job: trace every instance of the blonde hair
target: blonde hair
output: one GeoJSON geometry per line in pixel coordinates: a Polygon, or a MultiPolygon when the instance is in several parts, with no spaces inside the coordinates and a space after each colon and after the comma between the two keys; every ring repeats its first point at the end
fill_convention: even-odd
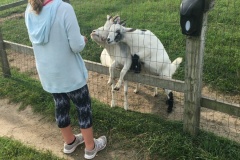
{"type": "Polygon", "coordinates": [[[35,14],[39,14],[41,11],[43,7],[44,0],[29,0],[29,2],[32,7],[32,9],[37,13],[35,14]]]}

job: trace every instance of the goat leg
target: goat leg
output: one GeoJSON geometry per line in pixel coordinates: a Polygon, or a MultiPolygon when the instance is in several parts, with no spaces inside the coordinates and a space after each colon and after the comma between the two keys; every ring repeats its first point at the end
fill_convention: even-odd
{"type": "Polygon", "coordinates": [[[173,98],[173,94],[171,91],[168,96],[168,100],[166,102],[168,106],[167,112],[170,113],[172,112],[174,100],[173,98]]]}
{"type": "Polygon", "coordinates": [[[153,97],[157,97],[158,95],[158,87],[154,87],[153,96],[153,97]]]}
{"type": "Polygon", "coordinates": [[[112,84],[111,88],[112,86],[111,92],[112,94],[111,107],[115,107],[116,106],[115,102],[116,100],[116,91],[114,89],[114,84],[112,84]]]}
{"type": "Polygon", "coordinates": [[[123,68],[122,69],[120,73],[120,76],[118,81],[115,87],[114,86],[114,90],[119,90],[121,86],[124,79],[124,77],[129,69],[130,69],[132,61],[130,60],[132,59],[129,60],[125,63],[123,68]]]}
{"type": "Polygon", "coordinates": [[[137,82],[136,87],[134,91],[135,94],[136,92],[136,95],[139,91],[140,85],[140,83],[138,83],[137,82]]]}
{"type": "Polygon", "coordinates": [[[127,110],[128,110],[129,105],[128,104],[128,81],[124,81],[124,109],[127,110]]]}
{"type": "Polygon", "coordinates": [[[116,62],[114,60],[113,62],[109,68],[109,79],[107,83],[110,87],[114,82],[112,81],[114,81],[113,78],[114,74],[114,70],[116,66],[116,62]]]}

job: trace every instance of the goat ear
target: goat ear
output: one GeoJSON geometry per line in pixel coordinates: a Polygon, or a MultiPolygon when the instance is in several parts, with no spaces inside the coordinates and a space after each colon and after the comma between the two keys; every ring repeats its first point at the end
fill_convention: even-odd
{"type": "Polygon", "coordinates": [[[120,25],[125,26],[126,26],[126,23],[125,22],[120,25]]]}
{"type": "Polygon", "coordinates": [[[123,26],[127,25],[126,24],[126,19],[119,22],[119,24],[123,26]]]}
{"type": "Polygon", "coordinates": [[[111,15],[107,15],[107,20],[109,20],[113,17],[111,15]]]}
{"type": "Polygon", "coordinates": [[[120,23],[120,17],[118,16],[114,16],[116,17],[112,17],[114,18],[112,19],[115,24],[118,23],[120,23]]]}

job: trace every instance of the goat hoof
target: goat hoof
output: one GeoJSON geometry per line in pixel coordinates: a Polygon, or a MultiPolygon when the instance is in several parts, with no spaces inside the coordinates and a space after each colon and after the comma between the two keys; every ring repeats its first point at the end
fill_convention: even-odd
{"type": "Polygon", "coordinates": [[[172,112],[172,108],[168,108],[167,111],[167,113],[171,113],[172,112]]]}
{"type": "MultiPolygon", "coordinates": [[[[159,95],[157,94],[153,94],[153,97],[157,97],[159,95]]],[[[166,101],[166,103],[167,103],[167,102],[166,101]]]]}
{"type": "Polygon", "coordinates": [[[112,108],[115,107],[115,102],[113,101],[112,100],[111,105],[112,108]]]}
{"type": "Polygon", "coordinates": [[[135,90],[134,89],[134,93],[136,94],[140,91],[135,90]]]}
{"type": "Polygon", "coordinates": [[[119,91],[119,88],[117,87],[114,88],[115,91],[119,91]]]}

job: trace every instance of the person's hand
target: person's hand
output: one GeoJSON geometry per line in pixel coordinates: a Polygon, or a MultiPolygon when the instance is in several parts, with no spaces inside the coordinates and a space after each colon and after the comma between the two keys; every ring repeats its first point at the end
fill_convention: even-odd
{"type": "Polygon", "coordinates": [[[85,45],[87,43],[88,41],[88,40],[86,36],[84,36],[85,45]]]}

